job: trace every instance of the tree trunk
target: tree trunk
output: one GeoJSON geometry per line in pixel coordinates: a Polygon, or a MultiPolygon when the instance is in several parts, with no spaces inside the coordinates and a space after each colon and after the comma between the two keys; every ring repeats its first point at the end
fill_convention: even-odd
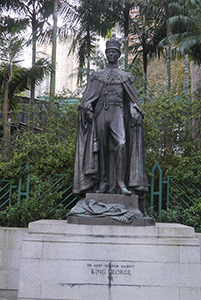
{"type": "Polygon", "coordinates": [[[168,44],[166,51],[167,51],[167,92],[170,92],[171,90],[172,73],[172,59],[171,44],[168,44]]]}
{"type": "MultiPolygon", "coordinates": [[[[33,36],[32,45],[32,68],[35,64],[36,60],[36,49],[37,33],[37,26],[35,18],[32,22],[32,27],[33,25],[32,32],[33,36]]],[[[30,100],[30,106],[32,107],[34,105],[35,99],[35,86],[34,82],[31,83],[30,100]]]]}
{"type": "Polygon", "coordinates": [[[184,67],[184,90],[186,95],[190,94],[189,93],[189,65],[188,58],[188,54],[185,54],[184,67]]]}
{"type": "Polygon", "coordinates": [[[87,82],[89,80],[90,74],[90,55],[88,55],[87,60],[87,82]]]}
{"type": "MultiPolygon", "coordinates": [[[[35,64],[36,60],[36,50],[37,32],[37,27],[36,14],[33,8],[32,23],[32,68],[35,64]]],[[[30,104],[28,116],[28,130],[30,131],[32,127],[33,117],[33,106],[35,102],[35,82],[31,82],[30,87],[30,99],[29,104],[30,104]]],[[[33,4],[34,6],[34,3],[33,4]]]]}
{"type": "Polygon", "coordinates": [[[57,0],[54,0],[54,4],[53,21],[54,19],[53,28],[53,34],[52,51],[52,68],[51,72],[50,89],[50,98],[49,96],[50,109],[53,109],[54,107],[55,88],[56,80],[56,52],[57,34],[57,23],[58,5],[57,0]]]}
{"type": "MultiPolygon", "coordinates": [[[[197,65],[192,62],[190,62],[191,80],[191,87],[192,101],[199,101],[199,98],[201,98],[197,95],[201,95],[201,70],[200,66],[197,65]]],[[[200,127],[200,123],[199,121],[200,117],[197,119],[193,119],[192,124],[192,134],[196,142],[195,149],[200,149],[201,140],[200,127]]]]}
{"type": "Polygon", "coordinates": [[[128,37],[125,36],[125,71],[129,70],[128,69],[128,37]]]}
{"type": "Polygon", "coordinates": [[[125,71],[129,70],[128,69],[128,43],[129,27],[129,5],[126,1],[125,3],[124,16],[124,30],[125,46],[125,71]]]}
{"type": "MultiPolygon", "coordinates": [[[[167,92],[169,92],[171,91],[172,77],[172,49],[172,44],[173,43],[169,42],[166,50],[167,62],[167,92]]],[[[167,37],[168,37],[172,35],[172,27],[166,20],[166,33],[167,37]]],[[[169,9],[166,13],[167,20],[171,17],[171,13],[169,9]]]]}
{"type": "Polygon", "coordinates": [[[90,62],[91,46],[91,40],[90,31],[88,28],[87,33],[87,81],[89,80],[90,72],[90,62]]]}
{"type": "Polygon", "coordinates": [[[148,65],[147,57],[147,53],[145,47],[146,47],[146,43],[144,43],[143,50],[143,65],[144,81],[144,95],[147,95],[147,63],[148,65]]]}
{"type": "Polygon", "coordinates": [[[9,82],[8,79],[5,83],[4,97],[3,102],[3,122],[4,138],[4,144],[3,155],[7,155],[8,147],[9,130],[8,121],[8,98],[9,86],[9,82]]]}
{"type": "Polygon", "coordinates": [[[195,99],[196,97],[195,93],[197,93],[197,92],[201,94],[201,67],[197,65],[192,62],[190,62],[191,81],[191,93],[193,98],[195,99]]]}
{"type": "Polygon", "coordinates": [[[147,73],[144,72],[144,94],[146,97],[148,93],[147,92],[147,73]]]}

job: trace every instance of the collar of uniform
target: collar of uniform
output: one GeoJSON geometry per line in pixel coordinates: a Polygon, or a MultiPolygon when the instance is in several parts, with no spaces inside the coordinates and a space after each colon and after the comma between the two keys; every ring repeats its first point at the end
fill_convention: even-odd
{"type": "Polygon", "coordinates": [[[118,69],[118,64],[117,63],[115,64],[109,64],[107,65],[107,69],[118,69]]]}

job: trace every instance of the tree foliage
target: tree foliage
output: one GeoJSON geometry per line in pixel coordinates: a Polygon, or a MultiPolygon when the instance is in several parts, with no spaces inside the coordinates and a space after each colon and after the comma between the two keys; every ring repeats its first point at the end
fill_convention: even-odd
{"type": "Polygon", "coordinates": [[[200,101],[192,101],[182,92],[176,95],[169,93],[170,94],[165,94],[159,97],[147,100],[143,106],[144,114],[145,145],[146,149],[146,159],[149,173],[156,160],[158,162],[163,171],[164,176],[171,175],[176,175],[180,178],[185,178],[189,176],[201,176],[201,170],[200,165],[198,162],[201,157],[200,137],[201,138],[198,128],[200,128],[200,121],[201,105],[200,101]]]}
{"type": "Polygon", "coordinates": [[[136,60],[141,59],[143,64],[144,82],[144,91],[146,94],[147,88],[147,76],[148,58],[153,58],[151,57],[157,54],[159,50],[157,47],[160,40],[166,35],[165,28],[165,23],[163,19],[155,13],[155,14],[146,11],[144,7],[134,14],[136,14],[130,21],[130,31],[129,33],[131,37],[129,51],[132,56],[132,63],[135,64],[136,60]]]}
{"type": "Polygon", "coordinates": [[[179,51],[183,54],[189,53],[191,59],[196,63],[200,64],[201,60],[200,59],[200,54],[201,32],[200,20],[201,12],[201,1],[199,0],[192,1],[186,0],[181,0],[177,2],[173,2],[169,5],[169,9],[174,12],[174,16],[168,19],[168,23],[173,26],[177,25],[178,30],[171,38],[174,39],[179,51]]]}
{"type": "MultiPolygon", "coordinates": [[[[78,20],[79,20],[78,28],[79,29],[75,31],[73,41],[71,45],[71,50],[69,51],[77,52],[78,57],[79,61],[79,70],[82,70],[84,66],[87,70],[87,78],[89,77],[90,67],[90,61],[95,54],[95,51],[97,39],[97,35],[106,36],[107,32],[114,26],[113,21],[112,15],[110,14],[110,10],[108,6],[107,1],[82,0],[76,8],[78,20]]],[[[78,81],[82,82],[82,78],[83,72],[78,72],[78,81]]]]}
{"type": "MultiPolygon", "coordinates": [[[[48,110],[39,111],[38,107],[34,107],[33,116],[34,114],[33,120],[30,120],[34,125],[42,129],[40,133],[36,134],[32,131],[28,132],[26,131],[22,132],[18,130],[12,135],[9,148],[9,156],[0,162],[0,178],[9,179],[17,178],[24,164],[27,163],[34,174],[50,174],[57,173],[70,174],[73,169],[73,165],[77,124],[77,105],[70,105],[60,101],[55,109],[54,114],[49,115],[48,110]]],[[[31,109],[27,106],[26,110],[31,109]]]]}
{"type": "MultiPolygon", "coordinates": [[[[38,111],[37,107],[33,107],[34,111],[32,114],[38,117],[31,121],[37,126],[42,127],[42,130],[37,134],[32,131],[27,131],[17,130],[11,137],[9,148],[9,155],[0,160],[0,178],[6,180],[12,180],[12,183],[17,186],[21,172],[25,164],[28,164],[31,174],[29,179],[30,189],[28,200],[22,197],[20,201],[17,192],[12,194],[12,206],[7,209],[0,212],[0,222],[7,218],[6,224],[10,226],[27,226],[27,222],[43,218],[61,218],[65,216],[66,210],[60,203],[62,199],[62,193],[60,190],[53,193],[49,188],[51,186],[50,175],[57,174],[66,174],[64,186],[68,186],[67,180],[73,174],[77,124],[77,117],[78,105],[69,105],[66,100],[57,101],[54,113],[49,114],[48,110],[38,111]],[[36,201],[45,191],[47,191],[43,197],[36,201]]],[[[27,181],[25,176],[23,180],[22,190],[26,188],[27,181]]]]}
{"type": "MultiPolygon", "coordinates": [[[[196,232],[201,232],[201,199],[199,199],[191,207],[184,210],[177,206],[173,209],[161,210],[160,220],[157,212],[152,213],[154,218],[155,218],[156,222],[173,223],[180,223],[185,225],[194,227],[196,232]]],[[[151,214],[151,209],[150,212],[151,214]]]]}
{"type": "MultiPolygon", "coordinates": [[[[160,96],[166,93],[166,61],[164,57],[162,55],[160,59],[156,58],[153,58],[149,63],[147,72],[148,84],[147,89],[147,93],[151,98],[160,96]]],[[[179,90],[180,91],[184,90],[184,69],[185,71],[184,61],[182,58],[175,56],[172,61],[172,93],[177,94],[179,90]]],[[[190,82],[190,74],[189,77],[189,81],[187,82],[190,82]]],[[[190,86],[189,84],[188,89],[190,86]]]]}

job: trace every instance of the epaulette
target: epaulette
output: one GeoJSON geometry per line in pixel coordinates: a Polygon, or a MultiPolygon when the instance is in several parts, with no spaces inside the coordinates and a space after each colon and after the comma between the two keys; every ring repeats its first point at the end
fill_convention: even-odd
{"type": "Polygon", "coordinates": [[[123,71],[119,69],[117,69],[117,73],[121,76],[123,82],[127,82],[132,83],[134,82],[134,76],[130,73],[123,71]]]}
{"type": "Polygon", "coordinates": [[[134,81],[134,76],[130,73],[128,73],[127,76],[127,80],[131,83],[135,82],[134,81]]]}
{"type": "Polygon", "coordinates": [[[104,70],[99,70],[101,71],[95,71],[90,75],[90,79],[91,81],[96,80],[100,81],[101,82],[102,82],[104,77],[103,78],[104,72],[104,70]]]}

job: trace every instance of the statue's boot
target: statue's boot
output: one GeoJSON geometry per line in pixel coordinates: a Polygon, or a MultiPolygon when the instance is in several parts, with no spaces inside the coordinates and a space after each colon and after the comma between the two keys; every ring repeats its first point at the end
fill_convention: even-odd
{"type": "Polygon", "coordinates": [[[119,193],[122,194],[127,195],[131,195],[131,191],[129,191],[126,187],[125,183],[123,179],[124,175],[123,176],[124,172],[123,167],[123,162],[125,162],[124,156],[125,148],[125,144],[120,144],[115,148],[116,164],[116,176],[117,184],[119,187],[119,193]]]}
{"type": "Polygon", "coordinates": [[[120,194],[127,195],[131,195],[131,191],[130,191],[125,187],[121,188],[120,189],[120,194]]]}

